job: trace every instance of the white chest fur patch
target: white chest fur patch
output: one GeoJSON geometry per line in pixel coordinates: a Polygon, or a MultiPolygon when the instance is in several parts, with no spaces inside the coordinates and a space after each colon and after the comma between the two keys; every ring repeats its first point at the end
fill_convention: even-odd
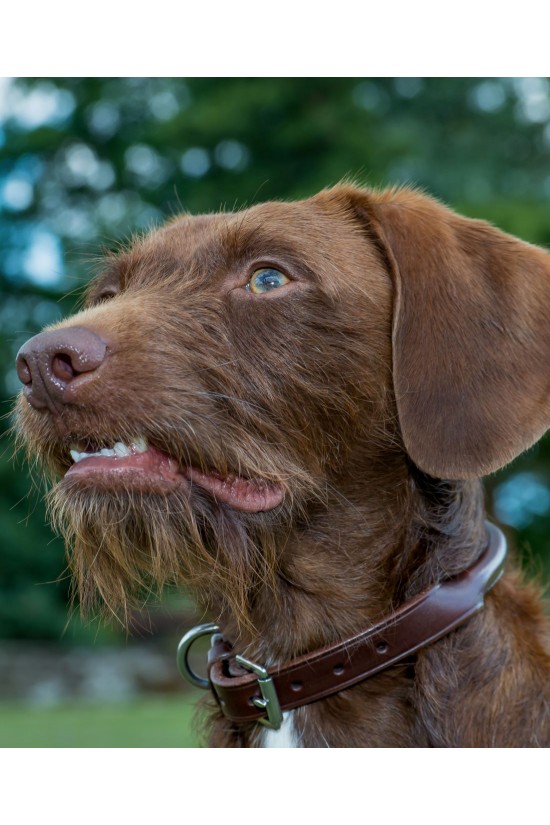
{"type": "Polygon", "coordinates": [[[289,711],[283,714],[283,723],[278,731],[266,729],[263,734],[262,743],[262,748],[296,748],[300,747],[294,726],[293,711],[289,711]]]}

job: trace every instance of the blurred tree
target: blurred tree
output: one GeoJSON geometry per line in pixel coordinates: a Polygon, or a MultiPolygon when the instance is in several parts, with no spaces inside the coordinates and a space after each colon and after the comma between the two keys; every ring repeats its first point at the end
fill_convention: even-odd
{"type": "MultiPolygon", "coordinates": [[[[268,199],[306,196],[347,176],[375,185],[413,182],[467,214],[487,219],[529,241],[549,245],[550,151],[550,87],[547,78],[405,78],[191,79],[169,78],[52,78],[5,80],[0,88],[0,402],[7,413],[18,387],[12,359],[25,338],[70,311],[75,302],[74,289],[88,277],[102,248],[115,246],[136,230],[143,230],[179,210],[206,211],[237,207],[268,199]]],[[[45,586],[64,569],[62,548],[49,532],[38,496],[27,499],[28,478],[11,460],[11,444],[4,438],[0,461],[0,636],[59,638],[66,618],[67,583],[45,586]]],[[[499,518],[518,530],[518,542],[550,576],[550,443],[547,439],[488,481],[488,497],[499,518]]]]}

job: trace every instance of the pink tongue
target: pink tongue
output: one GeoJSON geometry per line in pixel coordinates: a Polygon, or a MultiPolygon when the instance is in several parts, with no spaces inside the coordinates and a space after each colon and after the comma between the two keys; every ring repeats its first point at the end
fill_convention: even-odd
{"type": "Polygon", "coordinates": [[[228,504],[235,509],[245,512],[259,512],[271,510],[280,504],[283,499],[283,493],[281,489],[262,480],[249,480],[238,477],[221,478],[213,474],[205,474],[192,467],[186,469],[186,475],[191,481],[208,490],[217,500],[228,504]]]}

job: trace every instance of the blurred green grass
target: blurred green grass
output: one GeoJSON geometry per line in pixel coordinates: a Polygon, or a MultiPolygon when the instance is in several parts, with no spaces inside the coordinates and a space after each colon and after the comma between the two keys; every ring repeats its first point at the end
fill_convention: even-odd
{"type": "Polygon", "coordinates": [[[161,747],[188,748],[199,747],[203,744],[194,729],[195,697],[180,696],[141,699],[123,704],[100,705],[75,703],[48,708],[31,707],[17,702],[0,702],[0,747],[21,748],[85,748],[104,747],[108,748],[161,747]]]}

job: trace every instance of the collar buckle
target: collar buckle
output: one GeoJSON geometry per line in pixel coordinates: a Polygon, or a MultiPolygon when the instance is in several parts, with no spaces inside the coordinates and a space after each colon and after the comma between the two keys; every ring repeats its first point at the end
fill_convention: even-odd
{"type": "Polygon", "coordinates": [[[235,660],[240,666],[257,676],[257,684],[260,691],[261,697],[256,697],[251,700],[254,706],[266,712],[266,718],[261,718],[256,721],[266,727],[275,730],[279,730],[283,721],[283,716],[275,686],[271,677],[266,668],[251,661],[240,655],[236,655],[235,660]]]}

